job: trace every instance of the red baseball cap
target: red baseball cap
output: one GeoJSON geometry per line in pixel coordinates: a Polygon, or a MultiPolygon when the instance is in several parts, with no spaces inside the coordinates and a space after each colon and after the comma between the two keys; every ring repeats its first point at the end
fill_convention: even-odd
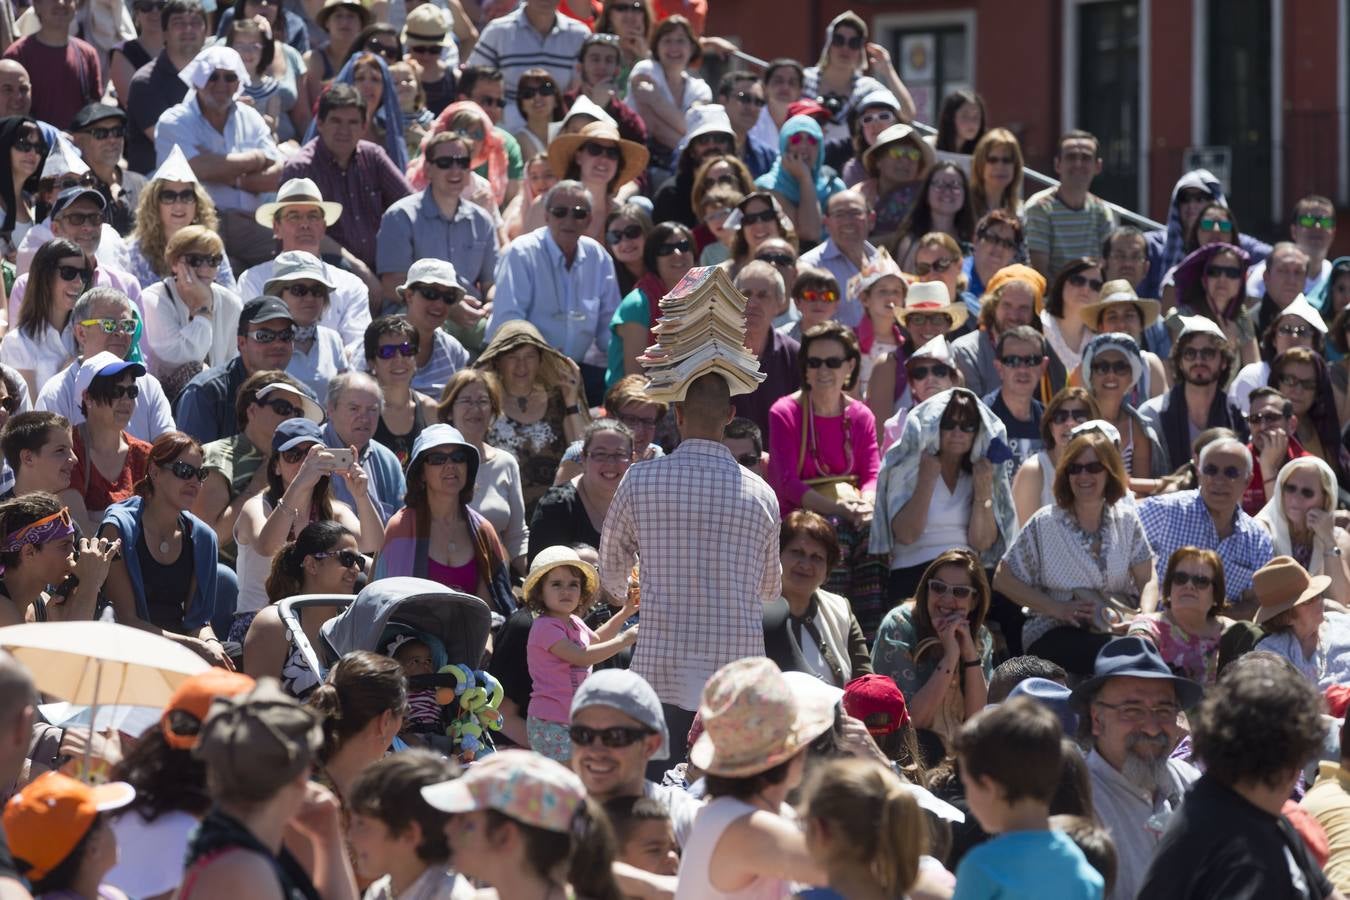
{"type": "Polygon", "coordinates": [[[890,734],[909,723],[910,719],[904,697],[892,678],[880,674],[865,674],[848,683],[844,690],[843,704],[845,712],[850,716],[860,720],[867,726],[869,733],[875,736],[890,734]]]}
{"type": "Polygon", "coordinates": [[[803,115],[813,118],[821,125],[830,122],[833,118],[829,110],[815,100],[803,99],[789,104],[787,111],[788,116],[803,115]]]}

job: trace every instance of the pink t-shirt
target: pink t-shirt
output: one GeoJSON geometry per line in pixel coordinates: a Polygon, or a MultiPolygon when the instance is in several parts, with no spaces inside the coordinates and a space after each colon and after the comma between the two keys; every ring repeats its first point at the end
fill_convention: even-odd
{"type": "Polygon", "coordinates": [[[527,715],[550,722],[566,723],[570,721],[570,708],[575,690],[590,673],[590,667],[573,666],[548,650],[560,640],[565,639],[586,648],[597,636],[579,617],[570,616],[565,620],[539,615],[532,624],[527,645],[527,660],[533,687],[527,715]]]}

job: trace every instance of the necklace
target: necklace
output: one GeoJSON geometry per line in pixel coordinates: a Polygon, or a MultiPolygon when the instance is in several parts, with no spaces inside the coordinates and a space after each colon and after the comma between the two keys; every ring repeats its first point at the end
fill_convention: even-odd
{"type": "MultiPolygon", "coordinates": [[[[819,457],[819,445],[816,437],[814,408],[811,400],[808,396],[805,401],[809,438],[809,452],[819,477],[830,477],[834,475],[819,457]]],[[[845,462],[840,474],[847,475],[853,473],[854,461],[850,426],[846,419],[843,423],[845,462]]],[[[843,406],[845,410],[850,402],[846,396],[843,400],[843,406]]]]}

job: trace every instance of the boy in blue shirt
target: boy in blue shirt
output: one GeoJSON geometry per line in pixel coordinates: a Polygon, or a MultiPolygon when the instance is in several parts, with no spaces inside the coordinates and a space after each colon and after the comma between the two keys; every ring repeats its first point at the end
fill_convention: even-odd
{"type": "Polygon", "coordinates": [[[1054,898],[1061,900],[1102,900],[1105,882],[1070,838],[1049,828],[1049,804],[1060,781],[1063,766],[1062,729],[1054,713],[1029,697],[1018,697],[979,713],[964,725],[954,741],[968,806],[983,829],[995,837],[969,851],[958,866],[954,900],[1004,900],[1054,898]]]}

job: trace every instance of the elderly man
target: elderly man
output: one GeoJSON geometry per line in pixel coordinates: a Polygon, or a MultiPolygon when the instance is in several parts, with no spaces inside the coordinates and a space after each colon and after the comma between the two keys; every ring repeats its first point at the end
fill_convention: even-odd
{"type": "Polygon", "coordinates": [[[1233,618],[1250,618],[1255,611],[1255,599],[1251,587],[1253,573],[1273,557],[1273,543],[1265,528],[1239,507],[1253,468],[1252,454],[1241,441],[1229,438],[1212,441],[1201,452],[1197,467],[1199,488],[1150,497],[1139,503],[1138,510],[1155,557],[1158,581],[1163,581],[1168,560],[1173,552],[1183,546],[1193,546],[1217,552],[1224,566],[1227,597],[1233,618]]]}
{"type": "Polygon", "coordinates": [[[69,128],[73,142],[92,171],[97,189],[103,194],[106,203],[105,220],[122,236],[128,236],[134,227],[139,194],[146,180],[143,175],[127,171],[121,163],[127,127],[127,116],[120,108],[100,103],[95,103],[82,108],[71,122],[69,128]]]}
{"type": "MultiPolygon", "coordinates": [[[[1047,284],[1040,274],[1026,266],[1012,265],[998,271],[985,287],[987,297],[978,316],[979,328],[951,341],[951,353],[965,380],[965,386],[981,397],[1002,385],[996,363],[998,338],[1003,332],[1018,326],[1030,326],[1035,320],[1047,284]]],[[[1040,397],[1041,402],[1048,402],[1049,397],[1040,397]]]]}
{"type": "MultiPolygon", "coordinates": [[[[38,698],[33,682],[25,669],[7,652],[0,650],[0,783],[11,784],[18,779],[27,760],[32,741],[38,698]]],[[[30,896],[19,876],[11,856],[3,829],[0,827],[0,897],[4,900],[27,900],[30,896]]],[[[17,621],[2,620],[0,624],[21,624],[17,621]]]]}
{"type": "Polygon", "coordinates": [[[27,116],[31,115],[32,97],[32,85],[28,73],[22,64],[12,59],[0,59],[0,117],[19,116],[27,116]]]}
{"type": "Polygon", "coordinates": [[[1294,242],[1283,241],[1275,244],[1266,260],[1259,264],[1262,268],[1259,281],[1248,281],[1249,289],[1254,284],[1260,286],[1256,296],[1261,298],[1257,311],[1256,333],[1263,336],[1267,329],[1296,298],[1303,294],[1309,265],[1309,256],[1294,242]]]}
{"type": "Polygon", "coordinates": [[[179,73],[194,89],[192,94],[166,112],[154,128],[157,162],[164,163],[176,145],[183,147],[192,168],[215,204],[220,220],[220,233],[237,271],[272,256],[271,236],[253,220],[253,214],[261,203],[260,195],[276,190],[280,184],[282,156],[262,115],[248,103],[239,103],[248,74],[238,53],[230,47],[215,46],[204,49],[179,73]]]}
{"type": "Polygon", "coordinates": [[[799,341],[772,328],[774,319],[788,307],[781,274],[770,264],[756,260],[746,264],[736,276],[735,285],[746,298],[746,320],[745,347],[759,359],[761,369],[767,376],[752,393],[738,396],[733,400],[736,414],[753,422],[762,432],[767,435],[769,409],[776,400],[800,388],[800,372],[798,364],[799,341]]]}
{"type": "Polygon", "coordinates": [[[187,91],[187,85],[178,75],[202,50],[207,34],[207,15],[199,0],[167,0],[160,12],[164,48],[155,59],[141,67],[132,78],[127,98],[123,101],[128,114],[127,159],[130,170],[148,176],[156,166],[154,139],[156,125],[165,112],[182,101],[187,91]]]}
{"type": "MultiPolygon", "coordinates": [[[[75,388],[81,362],[104,351],[124,359],[129,352],[136,324],[132,302],[126,295],[113,288],[95,287],[79,297],[74,306],[71,319],[80,356],[40,388],[34,408],[60,413],[76,426],[86,419],[81,409],[82,399],[75,388]]],[[[139,394],[126,432],[150,443],[165,432],[176,428],[170,405],[158,380],[146,372],[135,379],[139,394]]]]}
{"type": "Polygon", "coordinates": [[[864,314],[860,297],[849,287],[850,280],[860,273],[861,268],[876,257],[878,249],[865,239],[872,228],[873,218],[867,201],[859,191],[849,190],[834,194],[827,202],[825,221],[830,235],[825,241],[803,254],[799,266],[824,268],[834,275],[843,293],[835,313],[836,320],[851,327],[858,327],[864,314]]]}
{"type": "Polygon", "coordinates": [[[671,818],[677,845],[684,847],[702,804],[687,792],[651,781],[644,777],[648,763],[668,759],[670,738],[658,695],[640,675],[625,669],[604,669],[589,675],[574,694],[570,712],[571,764],[590,796],[602,804],[618,797],[648,797],[662,806],[671,818]]]}
{"type": "MultiPolygon", "coordinates": [[[[306,177],[285,181],[278,192],[277,200],[261,205],[254,216],[258,224],[271,228],[279,247],[278,254],[294,251],[303,251],[321,259],[324,254],[339,255],[347,262],[349,254],[330,239],[325,238],[326,228],[338,221],[343,211],[341,204],[325,200],[314,182],[306,177]]],[[[369,287],[361,278],[342,268],[323,262],[325,278],[335,286],[319,324],[337,330],[345,344],[360,340],[371,320],[369,287]]],[[[239,279],[239,295],[246,297],[260,296],[275,270],[274,256],[243,272],[239,279]]]]}
{"type": "Polygon", "coordinates": [[[541,66],[548,70],[556,84],[563,88],[569,87],[575,76],[574,65],[580,47],[590,32],[586,26],[557,12],[561,0],[525,0],[515,10],[488,23],[483,29],[467,61],[471,65],[484,65],[500,70],[504,74],[506,100],[505,127],[513,133],[525,125],[516,103],[516,86],[525,69],[541,66]]]}
{"type": "MultiPolygon", "coordinates": [[[[402,506],[406,485],[404,474],[395,453],[373,438],[383,407],[383,392],[375,379],[366,373],[352,371],[338,375],[329,381],[327,399],[327,421],[324,432],[328,446],[354,447],[358,455],[358,461],[368,476],[368,494],[385,523],[402,506]]],[[[333,496],[355,508],[355,501],[343,479],[333,479],[333,496]]]]}
{"type": "Polygon", "coordinates": [[[602,532],[599,558],[602,583],[612,596],[624,596],[634,563],[641,556],[642,639],[637,642],[631,670],[645,677],[661,699],[668,734],[673,735],[672,764],[685,759],[685,741],[706,680],[723,665],[739,658],[764,655],[763,605],[781,596],[778,502],[772,488],[742,465],[720,441],[733,413],[728,381],[715,371],[692,380],[682,402],[674,404],[676,423],[683,440],[671,455],[633,465],[617,488],[602,532]]]}
{"type": "Polygon", "coordinates": [[[1200,775],[1189,763],[1169,756],[1183,734],[1177,723],[1179,712],[1196,706],[1203,691],[1198,683],[1174,675],[1151,641],[1135,636],[1116,638],[1098,651],[1093,676],[1072,692],[1071,701],[1090,725],[1092,748],[1087,757],[1095,811],[1115,844],[1118,859],[1117,878],[1110,900],[1133,900],[1155,850],[1164,822],[1179,806],[1187,789],[1200,775]]]}
{"type": "Polygon", "coordinates": [[[376,267],[376,238],[384,211],[395,202],[411,193],[411,186],[379,145],[361,139],[366,127],[366,103],[353,87],[337,84],[328,89],[319,100],[315,137],[306,143],[286,163],[283,172],[284,179],[309,178],[317,185],[323,198],[341,204],[342,217],[330,225],[330,236],[361,264],[363,280],[372,285],[378,282],[372,273],[376,267]]]}
{"type": "MultiPolygon", "coordinates": [[[[231,402],[249,376],[261,371],[284,370],[291,361],[296,325],[284,301],[274,297],[259,297],[244,304],[239,318],[237,340],[239,354],[227,363],[201,372],[186,385],[178,398],[175,412],[179,428],[203,444],[237,434],[240,426],[231,402]]],[[[315,410],[319,409],[318,402],[311,398],[315,410]]]]}
{"type": "Polygon", "coordinates": [[[536,325],[546,341],[580,365],[588,402],[595,405],[602,401],[611,321],[620,299],[612,257],[602,245],[584,234],[595,212],[592,195],[579,181],[567,180],[559,182],[544,195],[547,226],[516,238],[502,253],[496,271],[497,290],[488,326],[488,339],[505,322],[523,318],[536,325]]]}
{"type": "Polygon", "coordinates": [[[1251,439],[1248,447],[1254,459],[1254,468],[1251,479],[1243,496],[1242,507],[1250,515],[1255,516],[1273,495],[1278,475],[1285,463],[1309,454],[1295,436],[1299,418],[1294,414],[1292,402],[1274,387],[1265,386],[1256,389],[1249,394],[1250,410],[1246,418],[1250,431],[1251,439]]]}
{"type": "Polygon", "coordinates": [[[1154,462],[1155,470],[1170,472],[1191,459],[1191,442],[1199,432],[1214,427],[1230,428],[1240,435],[1247,434],[1246,424],[1239,411],[1229,404],[1226,390],[1235,357],[1224,333],[1212,319],[1204,316],[1182,316],[1183,326],[1172,346],[1169,358],[1174,383],[1169,390],[1144,402],[1139,409],[1140,414],[1159,436],[1164,451],[1164,460],[1154,462]]]}
{"type": "Polygon", "coordinates": [[[98,52],[93,45],[73,35],[71,27],[77,12],[77,0],[37,0],[31,5],[40,29],[34,34],[19,37],[4,52],[4,57],[19,62],[27,71],[40,75],[38,83],[33,86],[31,114],[34,118],[57,125],[69,122],[80,108],[99,99],[104,85],[98,52]]]}

